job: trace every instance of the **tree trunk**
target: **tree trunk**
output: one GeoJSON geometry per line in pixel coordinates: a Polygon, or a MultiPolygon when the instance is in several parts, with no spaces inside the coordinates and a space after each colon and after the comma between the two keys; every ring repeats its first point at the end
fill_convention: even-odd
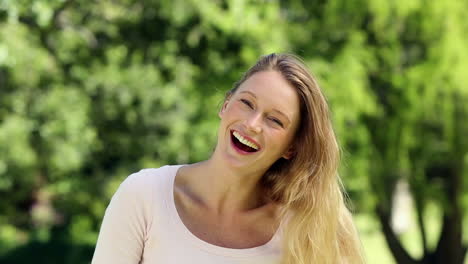
{"type": "Polygon", "coordinates": [[[462,236],[462,220],[463,218],[462,207],[459,199],[461,190],[461,170],[456,169],[456,166],[451,165],[446,167],[436,167],[432,168],[429,174],[436,174],[440,177],[444,177],[445,187],[445,194],[448,201],[444,208],[442,223],[442,227],[438,243],[436,249],[431,252],[426,250],[422,258],[418,260],[411,257],[401,243],[398,237],[393,230],[390,224],[391,217],[391,213],[381,207],[376,207],[376,213],[380,221],[383,232],[388,246],[397,264],[463,264],[467,250],[467,246],[463,245],[462,236]]]}
{"type": "Polygon", "coordinates": [[[440,264],[444,263],[451,264],[463,264],[466,251],[466,247],[463,246],[462,237],[462,209],[459,198],[460,197],[461,179],[461,170],[457,170],[457,166],[450,166],[450,168],[446,168],[445,175],[439,175],[446,179],[445,191],[448,202],[445,206],[445,209],[443,215],[443,221],[441,234],[435,251],[433,257],[435,263],[440,264]]]}
{"type": "Polygon", "coordinates": [[[387,243],[393,256],[398,264],[418,264],[408,253],[402,245],[396,234],[394,232],[390,224],[391,219],[390,214],[386,212],[381,208],[377,207],[376,212],[381,224],[382,230],[387,243]]]}

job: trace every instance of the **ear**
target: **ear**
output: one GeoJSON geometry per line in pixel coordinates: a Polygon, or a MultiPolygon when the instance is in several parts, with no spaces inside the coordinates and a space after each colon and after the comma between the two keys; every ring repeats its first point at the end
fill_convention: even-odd
{"type": "Polygon", "coordinates": [[[221,108],[218,113],[218,116],[221,118],[226,109],[230,99],[230,95],[229,97],[225,99],[221,108]]]}
{"type": "Polygon", "coordinates": [[[282,158],[286,159],[287,160],[291,159],[294,156],[295,152],[293,148],[294,147],[290,147],[283,155],[282,158]]]}

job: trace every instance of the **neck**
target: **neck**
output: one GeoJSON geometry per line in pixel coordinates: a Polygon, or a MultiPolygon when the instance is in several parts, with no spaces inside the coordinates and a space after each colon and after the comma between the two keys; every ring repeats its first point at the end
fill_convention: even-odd
{"type": "Polygon", "coordinates": [[[193,176],[188,178],[190,190],[195,196],[199,198],[200,202],[211,211],[215,212],[220,215],[251,210],[265,205],[262,189],[259,182],[264,172],[258,171],[250,171],[246,169],[229,168],[222,163],[216,160],[214,155],[209,160],[188,166],[187,170],[190,170],[189,174],[193,176]]]}

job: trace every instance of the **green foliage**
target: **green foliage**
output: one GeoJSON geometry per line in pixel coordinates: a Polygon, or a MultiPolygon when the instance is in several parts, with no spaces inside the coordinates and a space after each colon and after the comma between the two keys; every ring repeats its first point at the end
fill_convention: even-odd
{"type": "Polygon", "coordinates": [[[467,207],[468,127],[468,74],[466,1],[385,1],[381,0],[281,1],[258,1],[236,0],[217,1],[147,0],[143,1],[3,0],[0,4],[0,195],[0,254],[7,260],[17,259],[19,254],[44,250],[56,256],[56,262],[83,263],[90,259],[101,219],[108,201],[120,182],[129,174],[141,168],[198,161],[207,158],[215,144],[218,119],[217,114],[225,92],[260,55],[272,52],[293,52],[303,57],[317,77],[330,102],[337,134],[343,148],[343,165],[340,172],[358,211],[368,213],[377,208],[391,215],[394,185],[402,179],[408,182],[421,215],[428,204],[436,204],[443,215],[467,207]],[[455,190],[455,201],[449,194],[455,190]]]}

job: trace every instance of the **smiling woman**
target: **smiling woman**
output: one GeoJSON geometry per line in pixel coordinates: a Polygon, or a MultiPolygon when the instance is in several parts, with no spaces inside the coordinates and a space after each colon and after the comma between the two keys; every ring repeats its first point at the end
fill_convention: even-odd
{"type": "Polygon", "coordinates": [[[92,263],[233,263],[281,263],[286,264],[325,263],[364,263],[358,236],[353,224],[351,216],[344,203],[342,189],[337,173],[339,150],[330,120],[327,103],[317,83],[302,62],[296,56],[283,54],[271,54],[260,59],[227,94],[219,113],[220,123],[216,148],[209,159],[195,164],[166,166],[158,169],[147,169],[131,175],[120,186],[106,211],[92,263]]]}
{"type": "Polygon", "coordinates": [[[280,158],[287,158],[292,152],[291,145],[299,124],[300,114],[300,104],[298,96],[295,90],[282,76],[279,72],[272,70],[259,72],[247,79],[232,93],[228,95],[219,114],[221,121],[218,138],[218,143],[213,157],[222,157],[223,153],[230,157],[225,160],[219,160],[220,163],[225,163],[225,167],[237,167],[250,170],[266,172],[271,165],[280,158]]]}

